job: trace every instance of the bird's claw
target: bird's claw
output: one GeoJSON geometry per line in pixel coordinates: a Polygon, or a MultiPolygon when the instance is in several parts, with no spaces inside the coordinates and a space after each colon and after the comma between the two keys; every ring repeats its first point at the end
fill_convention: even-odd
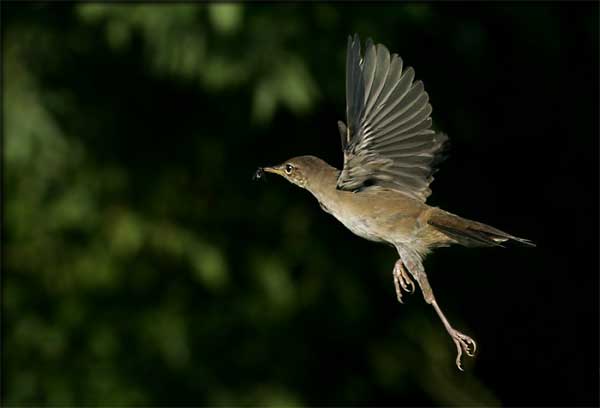
{"type": "Polygon", "coordinates": [[[470,357],[474,357],[477,347],[476,342],[470,337],[452,328],[451,336],[457,348],[456,364],[459,370],[464,371],[461,364],[461,358],[463,351],[470,357]]]}
{"type": "Polygon", "coordinates": [[[414,283],[410,277],[408,273],[404,267],[401,260],[398,260],[394,267],[393,274],[395,287],[398,300],[401,303],[403,303],[402,298],[402,290],[403,290],[409,293],[413,293],[415,289],[414,283]]]}

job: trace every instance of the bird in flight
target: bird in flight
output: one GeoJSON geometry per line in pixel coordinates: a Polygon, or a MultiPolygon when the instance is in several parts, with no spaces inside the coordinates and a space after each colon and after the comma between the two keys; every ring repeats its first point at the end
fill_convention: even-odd
{"type": "Polygon", "coordinates": [[[448,136],[431,129],[431,106],[422,81],[415,81],[415,71],[410,67],[404,67],[402,59],[396,54],[391,54],[385,46],[367,40],[363,56],[359,36],[348,36],[346,71],[346,123],[338,122],[344,161],[343,169],[339,170],[315,156],[295,157],[279,165],[257,169],[256,177],[260,177],[265,172],[274,173],[307,190],[317,199],[322,209],[333,216],[355,234],[365,239],[390,245],[396,249],[399,256],[392,273],[397,299],[402,303],[403,291],[412,293],[415,288],[414,279],[420,287],[426,302],[433,307],[456,346],[456,365],[462,371],[461,358],[463,352],[473,358],[477,346],[474,340],[451,325],[436,300],[423,266],[423,259],[435,248],[457,244],[469,247],[501,246],[508,241],[528,246],[535,246],[531,241],[514,236],[482,223],[466,219],[426,204],[435,170],[448,136]]]}

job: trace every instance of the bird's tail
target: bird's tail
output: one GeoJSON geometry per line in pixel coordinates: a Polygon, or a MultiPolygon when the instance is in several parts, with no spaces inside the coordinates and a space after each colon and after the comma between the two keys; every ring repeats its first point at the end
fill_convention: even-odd
{"type": "Polygon", "coordinates": [[[514,242],[521,245],[535,247],[535,245],[532,241],[514,236],[482,223],[466,219],[436,208],[431,214],[428,220],[428,223],[442,233],[457,243],[467,247],[496,246],[503,246],[502,244],[506,242],[514,242]]]}

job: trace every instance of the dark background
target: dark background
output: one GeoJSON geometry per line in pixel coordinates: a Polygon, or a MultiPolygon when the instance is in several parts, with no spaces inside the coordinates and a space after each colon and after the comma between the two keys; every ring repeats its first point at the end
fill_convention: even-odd
{"type": "Polygon", "coordinates": [[[3,56],[3,158],[2,405],[259,405],[263,406],[368,405],[598,405],[598,3],[546,3],[347,5],[114,5],[22,4],[2,3],[3,56]],[[470,249],[459,247],[439,250],[427,259],[426,268],[438,300],[455,326],[477,339],[481,351],[474,360],[466,357],[464,374],[454,367],[455,349],[438,318],[418,293],[397,304],[391,273],[397,255],[391,249],[357,238],[323,211],[310,195],[274,176],[257,183],[250,179],[257,166],[279,163],[292,156],[312,153],[340,167],[342,160],[336,123],[345,113],[344,77],[346,37],[355,31],[399,53],[424,82],[434,108],[434,127],[449,134],[453,147],[436,178],[429,203],[535,241],[538,248],[470,249]]]}

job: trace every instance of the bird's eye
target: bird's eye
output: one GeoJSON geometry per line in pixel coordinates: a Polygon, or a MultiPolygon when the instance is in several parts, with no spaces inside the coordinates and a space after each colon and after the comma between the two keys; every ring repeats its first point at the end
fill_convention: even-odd
{"type": "Polygon", "coordinates": [[[294,168],[291,164],[286,164],[285,169],[286,174],[290,175],[292,172],[294,168]]]}

